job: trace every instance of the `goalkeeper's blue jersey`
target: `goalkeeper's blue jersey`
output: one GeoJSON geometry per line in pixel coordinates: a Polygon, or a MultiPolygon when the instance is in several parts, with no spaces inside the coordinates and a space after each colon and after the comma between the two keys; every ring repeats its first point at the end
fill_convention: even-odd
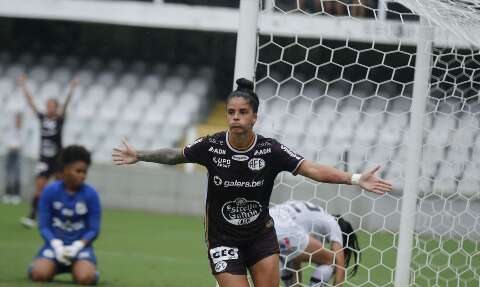
{"type": "Polygon", "coordinates": [[[59,239],[63,241],[66,246],[77,240],[86,240],[91,243],[98,236],[100,227],[101,215],[101,208],[98,194],[94,188],[86,184],[82,184],[77,192],[72,193],[67,192],[63,181],[59,180],[54,182],[46,187],[43,191],[40,199],[38,211],[39,213],[39,227],[41,235],[48,245],[52,239],[59,239]]]}

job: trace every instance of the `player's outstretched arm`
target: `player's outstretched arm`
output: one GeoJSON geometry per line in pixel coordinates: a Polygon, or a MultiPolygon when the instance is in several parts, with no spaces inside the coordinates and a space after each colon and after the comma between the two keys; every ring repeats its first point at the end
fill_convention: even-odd
{"type": "MultiPolygon", "coordinates": [[[[308,160],[304,160],[298,169],[298,173],[311,179],[320,182],[343,184],[352,184],[352,174],[350,173],[341,171],[332,167],[318,164],[308,160]]],[[[369,171],[362,173],[359,179],[358,184],[360,187],[368,191],[380,194],[392,191],[392,184],[377,177],[376,172],[381,168],[378,166],[369,171]]]]}
{"type": "Polygon", "coordinates": [[[65,116],[67,111],[68,106],[74,93],[77,86],[78,86],[79,82],[77,79],[73,79],[70,83],[70,87],[65,101],[62,108],[61,112],[61,116],[65,116]]]}
{"type": "Polygon", "coordinates": [[[113,161],[116,165],[120,165],[133,164],[139,161],[150,162],[162,164],[173,165],[190,162],[185,158],[181,149],[175,148],[165,148],[156,150],[148,151],[138,151],[124,139],[122,140],[124,147],[123,149],[119,148],[114,148],[112,153],[112,157],[113,161]]]}
{"type": "Polygon", "coordinates": [[[26,75],[22,74],[18,79],[18,84],[20,87],[24,96],[25,96],[27,103],[36,115],[37,113],[38,115],[39,111],[33,100],[32,96],[30,92],[27,87],[26,83],[27,79],[26,75]]]}

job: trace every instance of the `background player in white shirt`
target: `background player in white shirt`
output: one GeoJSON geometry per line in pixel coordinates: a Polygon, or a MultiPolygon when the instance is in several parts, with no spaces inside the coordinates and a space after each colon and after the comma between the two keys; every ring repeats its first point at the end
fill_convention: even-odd
{"type": "Polygon", "coordinates": [[[307,201],[300,201],[290,200],[270,208],[270,213],[274,220],[280,247],[282,262],[281,278],[286,286],[296,286],[297,282],[301,282],[301,273],[300,268],[302,262],[310,262],[318,264],[310,280],[310,286],[325,286],[321,284],[329,282],[331,277],[335,274],[334,280],[335,286],[341,286],[345,279],[345,270],[353,257],[354,267],[351,276],[355,274],[358,268],[357,264],[360,256],[358,240],[351,225],[348,221],[325,212],[322,208],[307,201]]]}
{"type": "Polygon", "coordinates": [[[2,199],[3,203],[20,204],[21,176],[21,153],[24,137],[22,127],[22,113],[16,112],[14,120],[14,124],[10,125],[5,137],[6,145],[8,149],[7,154],[6,167],[5,165],[6,184],[5,193],[2,199]]]}

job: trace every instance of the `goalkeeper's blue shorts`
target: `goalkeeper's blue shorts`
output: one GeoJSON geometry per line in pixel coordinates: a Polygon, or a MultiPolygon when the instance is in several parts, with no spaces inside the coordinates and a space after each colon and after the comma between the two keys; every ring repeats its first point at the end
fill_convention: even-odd
{"type": "MultiPolygon", "coordinates": [[[[55,261],[57,268],[57,274],[64,273],[70,273],[72,265],[66,265],[57,261],[53,250],[48,244],[45,244],[38,252],[34,259],[47,259],[55,261]]],[[[96,255],[92,246],[87,246],[82,249],[72,261],[72,263],[78,260],[86,260],[92,262],[96,267],[97,263],[96,255]]]]}

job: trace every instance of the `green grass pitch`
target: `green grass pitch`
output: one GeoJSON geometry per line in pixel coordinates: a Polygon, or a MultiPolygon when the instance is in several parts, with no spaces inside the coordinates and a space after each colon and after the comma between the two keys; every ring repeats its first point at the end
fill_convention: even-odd
{"type": "MultiPolygon", "coordinates": [[[[138,211],[113,210],[104,210],[100,239],[94,244],[99,263],[98,267],[101,274],[99,286],[154,287],[199,286],[212,287],[216,284],[210,273],[205,246],[203,240],[203,225],[202,218],[198,217],[158,214],[138,211]]],[[[451,240],[443,242],[432,240],[422,240],[423,249],[432,251],[429,255],[414,250],[416,261],[428,263],[419,270],[423,273],[416,281],[416,286],[479,286],[478,273],[480,266],[480,256],[472,256],[480,250],[475,242],[464,241],[460,248],[457,241],[451,240]],[[475,273],[468,269],[468,265],[476,267],[475,273]],[[459,278],[463,283],[456,285],[459,278]]],[[[18,222],[19,217],[26,213],[26,205],[14,206],[0,205],[0,287],[44,286],[46,284],[37,284],[29,282],[26,277],[26,269],[42,242],[37,230],[25,230],[18,222]]],[[[378,233],[371,235],[359,233],[360,243],[363,248],[361,266],[357,275],[349,280],[344,286],[393,286],[396,249],[392,247],[396,244],[394,235],[387,233],[378,233]]],[[[50,286],[72,286],[69,275],[56,276],[55,282],[50,286]]],[[[311,268],[305,266],[305,279],[308,279],[311,268]]]]}

